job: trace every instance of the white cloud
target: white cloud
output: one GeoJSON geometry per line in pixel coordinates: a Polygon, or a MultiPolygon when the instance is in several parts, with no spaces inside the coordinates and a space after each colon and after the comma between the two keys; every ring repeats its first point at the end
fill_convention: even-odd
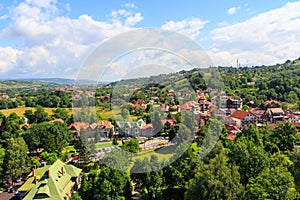
{"type": "Polygon", "coordinates": [[[133,3],[126,3],[124,6],[128,8],[136,8],[135,4],[133,3]]]}
{"type": "Polygon", "coordinates": [[[237,7],[232,7],[228,9],[227,12],[229,15],[235,14],[239,8],[237,7]]]}
{"type": "Polygon", "coordinates": [[[65,11],[59,10],[56,5],[56,0],[27,0],[10,9],[7,15],[10,20],[9,25],[0,31],[0,40],[8,40],[16,38],[20,39],[23,43],[17,45],[18,49],[10,46],[4,47],[0,47],[0,71],[4,73],[0,76],[64,76],[69,77],[75,75],[80,65],[91,50],[98,46],[104,39],[114,36],[120,33],[134,29],[134,25],[143,19],[141,13],[134,13],[125,9],[113,11],[111,15],[113,17],[112,21],[97,21],[87,14],[83,14],[76,18],[70,18],[62,16],[63,12],[67,12],[71,9],[65,5],[65,11]]]}
{"type": "Polygon", "coordinates": [[[137,13],[133,16],[130,16],[126,19],[125,24],[125,25],[129,26],[133,26],[137,23],[142,21],[143,19],[142,15],[140,14],[142,13],[137,13]]]}
{"type": "Polygon", "coordinates": [[[267,12],[258,15],[240,23],[219,28],[212,31],[212,35],[213,45],[209,53],[215,64],[228,65],[235,65],[237,59],[239,59],[240,63],[246,65],[273,64],[279,62],[283,62],[287,59],[294,59],[299,57],[300,51],[300,2],[295,2],[293,3],[288,3],[284,6],[280,8],[267,12]]]}
{"type": "Polygon", "coordinates": [[[174,21],[173,20],[166,23],[162,26],[163,29],[175,31],[185,35],[193,39],[197,37],[200,33],[200,30],[209,22],[196,18],[192,18],[190,19],[186,19],[179,21],[176,22],[174,21]]]}
{"type": "Polygon", "coordinates": [[[20,54],[21,56],[23,52],[12,48],[13,47],[0,47],[0,72],[5,72],[10,69],[16,64],[17,58],[20,54]]]}

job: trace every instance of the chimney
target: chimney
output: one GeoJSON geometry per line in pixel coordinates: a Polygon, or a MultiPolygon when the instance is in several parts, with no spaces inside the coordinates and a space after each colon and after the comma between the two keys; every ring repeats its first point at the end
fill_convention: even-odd
{"type": "Polygon", "coordinates": [[[61,170],[62,175],[64,175],[64,167],[62,165],[61,170]]]}
{"type": "Polygon", "coordinates": [[[34,177],[34,184],[38,183],[37,182],[37,179],[35,175],[34,177]]]}
{"type": "Polygon", "coordinates": [[[47,174],[49,178],[50,176],[50,169],[48,169],[47,174]]]}

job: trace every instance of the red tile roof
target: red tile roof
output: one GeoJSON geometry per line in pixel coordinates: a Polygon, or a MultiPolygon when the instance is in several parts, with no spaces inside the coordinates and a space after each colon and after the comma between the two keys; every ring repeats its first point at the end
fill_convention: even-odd
{"type": "Polygon", "coordinates": [[[232,115],[231,113],[230,117],[242,120],[244,118],[249,114],[249,112],[241,110],[239,110],[235,111],[232,115]]]}
{"type": "Polygon", "coordinates": [[[230,133],[228,133],[228,139],[231,140],[235,140],[236,136],[236,134],[230,133]]]}
{"type": "Polygon", "coordinates": [[[142,130],[153,129],[153,125],[151,124],[147,124],[141,128],[142,130]]]}

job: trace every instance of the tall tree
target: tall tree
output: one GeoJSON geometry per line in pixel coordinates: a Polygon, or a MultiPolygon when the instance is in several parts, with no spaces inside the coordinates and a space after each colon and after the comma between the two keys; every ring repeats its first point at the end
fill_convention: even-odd
{"type": "Polygon", "coordinates": [[[125,142],[122,147],[122,149],[131,153],[131,158],[133,154],[133,153],[137,153],[140,149],[139,145],[139,141],[137,139],[134,138],[130,139],[131,140],[125,142]]]}
{"type": "Polygon", "coordinates": [[[252,200],[261,199],[276,199],[280,200],[281,199],[290,200],[295,199],[297,194],[294,183],[294,179],[290,172],[284,167],[279,166],[274,168],[267,168],[260,173],[256,178],[251,178],[246,188],[246,199],[252,200]]]}
{"type": "Polygon", "coordinates": [[[185,194],[185,199],[204,199],[208,200],[213,199],[239,199],[242,194],[242,186],[240,183],[240,178],[237,166],[233,165],[227,163],[228,159],[224,151],[221,151],[216,157],[210,160],[209,164],[205,164],[197,169],[195,177],[191,180],[188,188],[185,194]]]}
{"type": "Polygon", "coordinates": [[[281,124],[277,126],[275,130],[271,133],[270,138],[272,142],[278,146],[281,151],[290,150],[290,151],[293,150],[294,146],[295,146],[296,142],[300,141],[300,137],[296,128],[291,122],[288,122],[283,125],[281,124]]]}
{"type": "Polygon", "coordinates": [[[130,199],[131,195],[132,187],[130,178],[128,174],[117,170],[115,169],[104,166],[103,165],[100,169],[100,173],[98,176],[95,188],[95,194],[93,199],[96,200],[104,200],[102,199],[111,200],[121,200],[130,199]]]}
{"type": "Polygon", "coordinates": [[[8,174],[9,174],[13,181],[14,180],[20,177],[22,173],[22,172],[26,166],[28,149],[26,144],[22,137],[17,137],[19,138],[10,138],[8,141],[8,146],[5,153],[4,164],[5,162],[4,169],[8,174]]]}
{"type": "Polygon", "coordinates": [[[135,183],[135,189],[141,191],[142,191],[142,195],[148,199],[161,199],[162,195],[163,173],[159,168],[160,162],[159,164],[158,159],[155,155],[151,155],[150,160],[148,158],[144,158],[144,160],[137,160],[131,170],[131,177],[132,179],[135,183]]]}
{"type": "Polygon", "coordinates": [[[51,110],[53,111],[53,115],[52,113],[51,118],[56,119],[60,118],[61,119],[65,121],[65,122],[69,119],[69,115],[67,111],[65,109],[61,108],[59,108],[51,110]]]}

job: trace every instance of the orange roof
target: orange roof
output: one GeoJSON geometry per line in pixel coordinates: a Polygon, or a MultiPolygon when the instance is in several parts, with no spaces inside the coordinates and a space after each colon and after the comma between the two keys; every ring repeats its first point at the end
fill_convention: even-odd
{"type": "Polygon", "coordinates": [[[76,122],[71,124],[67,127],[70,129],[73,127],[74,128],[78,131],[80,131],[82,129],[87,129],[89,126],[89,124],[85,122],[76,122]]]}
{"type": "Polygon", "coordinates": [[[281,106],[282,105],[279,101],[275,100],[268,100],[264,102],[265,107],[266,106],[270,104],[276,104],[281,106]]]}
{"type": "Polygon", "coordinates": [[[111,123],[110,121],[104,120],[99,120],[98,123],[98,125],[105,126],[107,128],[113,128],[114,127],[111,123]]]}
{"type": "Polygon", "coordinates": [[[52,122],[57,122],[64,123],[64,120],[63,120],[59,118],[60,119],[56,119],[49,121],[51,122],[54,123],[52,122]]]}
{"type": "Polygon", "coordinates": [[[229,116],[233,118],[240,119],[241,120],[249,114],[249,112],[241,110],[238,110],[236,111],[232,114],[229,116]]]}

